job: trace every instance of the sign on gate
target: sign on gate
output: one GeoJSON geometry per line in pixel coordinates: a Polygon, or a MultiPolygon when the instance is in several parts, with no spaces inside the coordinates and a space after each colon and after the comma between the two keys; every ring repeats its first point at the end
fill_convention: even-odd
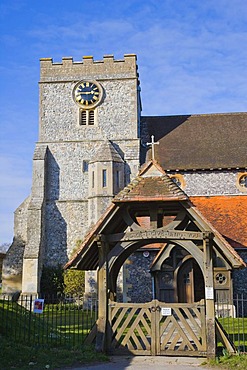
{"type": "Polygon", "coordinates": [[[162,306],[161,311],[162,316],[171,316],[172,312],[171,308],[169,307],[163,307],[162,306]]]}

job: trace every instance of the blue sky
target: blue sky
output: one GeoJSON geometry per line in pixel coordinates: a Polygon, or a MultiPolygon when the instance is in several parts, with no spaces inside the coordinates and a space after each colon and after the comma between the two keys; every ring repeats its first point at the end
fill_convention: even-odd
{"type": "Polygon", "coordinates": [[[164,115],[219,112],[236,112],[247,111],[247,3],[241,0],[204,0],[171,0],[155,1],[151,0],[99,1],[15,0],[0,0],[0,85],[1,89],[0,132],[0,169],[1,173],[0,194],[0,244],[13,241],[13,215],[16,208],[29,194],[31,189],[32,159],[35,143],[38,139],[38,100],[39,58],[52,57],[55,62],[59,62],[65,56],[72,56],[76,61],[80,61],[83,55],[93,55],[95,60],[101,60],[104,54],[113,54],[116,59],[122,59],[124,54],[137,53],[142,93],[143,115],[164,115]]]}

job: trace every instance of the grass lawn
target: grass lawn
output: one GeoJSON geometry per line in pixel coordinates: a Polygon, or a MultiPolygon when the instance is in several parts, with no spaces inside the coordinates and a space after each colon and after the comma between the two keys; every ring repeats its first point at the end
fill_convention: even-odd
{"type": "Polygon", "coordinates": [[[67,348],[45,348],[37,346],[33,347],[14,342],[1,336],[0,339],[0,352],[1,354],[0,369],[5,370],[13,369],[24,370],[31,369],[35,370],[44,369],[61,369],[65,367],[80,365],[95,362],[99,362],[108,361],[107,356],[96,352],[93,347],[81,347],[65,349],[67,348]]]}
{"type": "Polygon", "coordinates": [[[247,318],[243,318],[239,317],[241,318],[219,318],[219,321],[229,336],[230,340],[234,343],[239,352],[247,352],[247,318]]]}
{"type": "Polygon", "coordinates": [[[0,300],[0,333],[6,335],[14,341],[29,345],[67,346],[72,346],[73,347],[82,345],[86,337],[95,323],[97,315],[96,311],[83,310],[74,304],[64,305],[47,304],[42,314],[33,313],[32,309],[27,309],[15,302],[0,300]]]}
{"type": "Polygon", "coordinates": [[[226,354],[214,360],[209,361],[209,365],[216,369],[222,369],[231,370],[235,369],[242,370],[246,370],[247,368],[247,356],[246,354],[234,355],[231,356],[226,353],[226,354]]]}
{"type": "Polygon", "coordinates": [[[77,306],[73,305],[68,305],[62,307],[57,305],[46,305],[44,312],[41,314],[36,314],[15,302],[0,300],[0,369],[6,370],[13,369],[23,370],[32,369],[36,370],[43,369],[60,369],[65,367],[83,364],[92,362],[107,361],[107,356],[96,352],[93,346],[88,346],[82,345],[85,339],[95,321],[95,313],[88,311],[79,310],[77,306]]]}
{"type": "MultiPolygon", "coordinates": [[[[43,314],[35,314],[14,302],[8,305],[4,301],[0,301],[0,369],[5,370],[14,369],[23,370],[32,369],[36,370],[43,369],[63,369],[64,367],[75,366],[94,362],[107,361],[108,357],[95,351],[93,346],[87,346],[83,345],[84,339],[95,321],[96,316],[94,311],[83,311],[72,305],[65,308],[58,305],[46,305],[43,314]]],[[[238,348],[245,346],[247,335],[247,319],[222,319],[221,323],[238,348]]],[[[210,362],[210,366],[221,369],[232,369],[247,370],[247,355],[240,355],[230,356],[223,350],[224,355],[210,362]]]]}

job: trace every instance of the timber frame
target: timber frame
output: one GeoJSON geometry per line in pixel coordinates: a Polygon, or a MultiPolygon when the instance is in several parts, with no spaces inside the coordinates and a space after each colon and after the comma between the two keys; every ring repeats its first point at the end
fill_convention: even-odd
{"type": "MultiPolygon", "coordinates": [[[[111,335],[109,302],[116,301],[117,276],[126,259],[133,253],[143,247],[154,244],[162,245],[152,267],[154,273],[161,270],[164,261],[168,258],[173,250],[178,247],[183,250],[186,258],[192,258],[198,265],[204,280],[205,291],[203,296],[206,314],[205,320],[206,342],[206,357],[214,357],[216,352],[215,292],[216,288],[215,277],[215,260],[220,260],[222,268],[230,275],[231,269],[244,267],[244,263],[236,252],[229,244],[195,208],[188,197],[172,180],[153,159],[146,165],[135,179],[114,198],[113,202],[86,237],[76,255],[66,264],[65,268],[72,268],[84,270],[98,270],[98,292],[99,306],[97,326],[96,346],[98,350],[109,351],[111,347],[111,335]]],[[[227,289],[231,295],[231,283],[227,289]]]]}

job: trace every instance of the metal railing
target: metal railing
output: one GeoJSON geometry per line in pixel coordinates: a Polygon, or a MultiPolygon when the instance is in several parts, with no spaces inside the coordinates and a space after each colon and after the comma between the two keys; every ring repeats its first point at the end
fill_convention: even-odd
{"type": "Polygon", "coordinates": [[[236,349],[240,352],[247,352],[247,295],[241,294],[236,294],[231,301],[227,296],[221,295],[216,297],[215,308],[216,316],[224,329],[227,336],[231,342],[235,345],[236,349]]]}
{"type": "MultiPolygon", "coordinates": [[[[73,347],[82,345],[91,331],[95,324],[98,316],[98,302],[96,298],[88,298],[72,296],[45,296],[38,300],[36,296],[25,296],[21,295],[17,301],[10,296],[0,295],[0,333],[5,336],[11,337],[13,341],[19,341],[26,344],[36,346],[51,346],[56,347],[60,346],[73,347]]],[[[235,295],[232,300],[222,295],[216,297],[215,304],[215,310],[217,318],[224,330],[226,335],[240,352],[247,352],[247,295],[241,294],[235,295]]]]}
{"type": "Polygon", "coordinates": [[[10,337],[15,341],[19,341],[26,344],[35,346],[39,345],[46,346],[68,346],[73,347],[82,345],[93,327],[97,319],[97,309],[98,305],[96,299],[71,296],[46,296],[39,299],[35,296],[20,296],[18,300],[14,302],[13,297],[0,295],[0,332],[4,335],[10,337]]]}

